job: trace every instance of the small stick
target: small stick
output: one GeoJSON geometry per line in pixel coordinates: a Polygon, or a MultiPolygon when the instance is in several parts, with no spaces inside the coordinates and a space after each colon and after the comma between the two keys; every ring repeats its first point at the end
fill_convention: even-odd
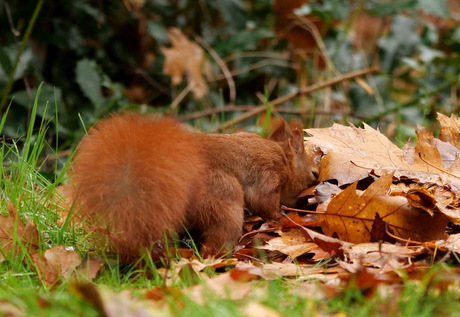
{"type": "MultiPolygon", "coordinates": [[[[248,111],[254,109],[255,105],[246,105],[238,106],[232,105],[228,105],[223,107],[217,108],[211,108],[204,110],[195,112],[181,116],[177,118],[180,121],[187,121],[192,120],[211,115],[216,114],[227,112],[243,112],[248,111]]],[[[339,111],[320,109],[302,109],[290,107],[277,107],[277,111],[281,113],[294,114],[314,114],[350,116],[356,118],[367,118],[368,114],[357,112],[339,111]]],[[[388,118],[384,117],[379,120],[382,121],[389,122],[392,121],[388,118]]]]}
{"type": "MultiPolygon", "coordinates": [[[[270,104],[275,107],[290,100],[294,99],[299,96],[313,92],[329,86],[335,85],[341,82],[355,78],[369,73],[376,72],[380,70],[379,66],[373,66],[360,70],[351,72],[328,80],[323,82],[314,84],[298,91],[298,92],[282,96],[273,100],[268,102],[270,104]]],[[[224,123],[218,128],[213,131],[215,132],[220,132],[236,124],[244,121],[266,110],[266,105],[260,105],[255,107],[251,110],[235,118],[224,123]]]]}
{"type": "Polygon", "coordinates": [[[216,62],[225,77],[228,84],[229,90],[229,95],[230,103],[233,105],[236,99],[236,86],[230,71],[225,63],[220,57],[214,49],[209,45],[201,38],[199,37],[195,37],[195,39],[200,45],[206,49],[211,56],[216,62]]]}

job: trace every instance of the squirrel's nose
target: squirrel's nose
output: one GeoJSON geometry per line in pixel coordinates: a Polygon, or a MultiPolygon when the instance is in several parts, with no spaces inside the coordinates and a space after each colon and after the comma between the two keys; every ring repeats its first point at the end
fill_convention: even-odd
{"type": "Polygon", "coordinates": [[[319,175],[319,171],[315,170],[311,172],[313,173],[312,174],[315,179],[318,179],[319,175]]]}
{"type": "Polygon", "coordinates": [[[312,165],[311,171],[311,175],[313,180],[316,181],[319,177],[319,169],[315,164],[313,167],[312,165]]]}

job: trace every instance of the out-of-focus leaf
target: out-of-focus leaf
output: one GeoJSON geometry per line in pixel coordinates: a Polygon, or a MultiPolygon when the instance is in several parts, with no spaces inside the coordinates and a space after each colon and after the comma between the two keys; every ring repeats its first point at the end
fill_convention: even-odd
{"type": "Polygon", "coordinates": [[[423,45],[419,45],[418,48],[420,54],[420,58],[423,62],[427,63],[431,63],[434,59],[439,58],[441,58],[445,56],[445,54],[439,50],[435,49],[423,45]]]}
{"type": "Polygon", "coordinates": [[[257,30],[251,31],[244,31],[238,32],[230,36],[227,41],[220,43],[219,48],[225,50],[241,51],[245,51],[256,50],[258,45],[261,40],[275,37],[274,34],[271,30],[260,28],[255,29],[257,30]]]}
{"type": "Polygon", "coordinates": [[[426,13],[443,18],[447,18],[448,16],[448,10],[446,0],[435,0],[437,1],[429,0],[418,0],[418,8],[426,13]]]}
{"type": "Polygon", "coordinates": [[[334,17],[335,18],[341,21],[345,20],[346,18],[349,14],[350,10],[350,6],[349,1],[335,0],[331,0],[330,3],[331,7],[331,11],[334,17]]]}
{"type": "Polygon", "coordinates": [[[5,74],[9,74],[12,68],[12,64],[8,55],[5,51],[3,47],[0,47],[0,65],[3,70],[5,74]]]}
{"type": "Polygon", "coordinates": [[[398,41],[399,46],[398,49],[398,53],[404,55],[408,55],[412,53],[415,47],[420,41],[420,37],[415,28],[416,24],[413,18],[410,18],[402,15],[398,15],[394,17],[393,22],[391,26],[391,30],[393,35],[398,41]]]}
{"type": "Polygon", "coordinates": [[[214,1],[208,1],[207,3],[212,6],[219,11],[226,23],[233,29],[243,29],[246,25],[246,12],[244,8],[243,4],[241,0],[216,0],[214,1]]]}
{"type": "Polygon", "coordinates": [[[389,36],[382,38],[378,41],[378,45],[382,51],[381,62],[381,68],[389,73],[391,70],[401,57],[409,56],[414,52],[416,45],[420,43],[420,35],[416,32],[414,19],[401,15],[399,15],[394,17],[391,27],[391,33],[389,36]]]}
{"type": "Polygon", "coordinates": [[[187,79],[196,98],[202,98],[208,91],[208,87],[202,73],[203,72],[202,67],[205,61],[203,49],[196,43],[189,40],[178,28],[171,28],[168,33],[172,46],[171,48],[162,47],[161,49],[165,57],[163,72],[165,74],[171,76],[172,84],[177,85],[182,82],[184,75],[187,75],[187,79]]]}
{"type": "Polygon", "coordinates": [[[167,31],[163,24],[160,23],[156,21],[147,21],[148,31],[149,33],[159,44],[164,45],[168,43],[169,39],[167,31]]]}
{"type": "Polygon", "coordinates": [[[452,40],[457,41],[455,42],[460,43],[460,28],[456,28],[452,36],[452,40]]]}
{"type": "Polygon", "coordinates": [[[365,5],[366,11],[371,14],[380,16],[393,15],[405,10],[411,10],[417,6],[418,0],[397,0],[395,1],[365,1],[365,5]]]}
{"type": "Polygon", "coordinates": [[[86,59],[82,59],[77,63],[76,70],[76,80],[78,84],[84,95],[90,99],[96,109],[100,109],[104,104],[104,98],[101,91],[102,85],[102,80],[97,68],[95,61],[86,59]]]}
{"type": "Polygon", "coordinates": [[[37,269],[40,274],[40,278],[44,284],[50,286],[55,284],[63,278],[70,276],[74,271],[75,268],[81,264],[82,260],[78,252],[66,250],[64,246],[60,245],[56,245],[45,251],[44,255],[37,253],[32,254],[32,259],[37,269]]]}
{"type": "MultiPolygon", "coordinates": [[[[56,101],[59,105],[62,101],[62,94],[60,89],[53,86],[47,83],[43,83],[41,87],[40,95],[38,96],[37,109],[37,114],[42,117],[46,115],[46,118],[49,119],[55,115],[55,103],[56,101]]],[[[31,106],[37,93],[37,89],[35,88],[30,90],[30,95],[33,99],[30,99],[29,94],[25,89],[16,93],[15,94],[14,102],[18,104],[27,109],[31,106]]]]}
{"type": "MultiPolygon", "coordinates": [[[[14,45],[4,46],[0,47],[2,57],[0,57],[0,84],[5,83],[8,78],[10,70],[12,71],[12,62],[16,57],[18,50],[17,45],[13,44],[14,45]],[[9,68],[9,71],[4,70],[9,68]]],[[[24,73],[28,68],[31,63],[33,58],[33,54],[30,48],[26,48],[21,55],[13,77],[14,80],[17,80],[22,77],[24,73]]],[[[14,93],[11,94],[14,95],[14,93]]]]}

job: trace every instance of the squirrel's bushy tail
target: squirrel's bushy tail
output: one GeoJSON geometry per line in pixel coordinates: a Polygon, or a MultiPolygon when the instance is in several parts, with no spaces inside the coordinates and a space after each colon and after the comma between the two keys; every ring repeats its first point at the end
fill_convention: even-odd
{"type": "Polygon", "coordinates": [[[142,247],[151,248],[154,243],[163,241],[165,232],[181,230],[187,216],[186,212],[190,194],[199,184],[200,177],[204,174],[204,165],[200,156],[194,135],[172,119],[157,119],[131,114],[111,117],[98,123],[82,141],[75,157],[71,174],[71,181],[74,187],[74,195],[81,208],[80,215],[90,221],[108,235],[109,244],[123,257],[136,257],[142,247]]]}

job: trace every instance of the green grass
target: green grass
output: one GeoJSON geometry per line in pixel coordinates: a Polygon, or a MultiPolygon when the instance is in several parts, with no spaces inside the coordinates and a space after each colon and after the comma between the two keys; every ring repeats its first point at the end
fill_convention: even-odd
{"type": "MultiPolygon", "coordinates": [[[[281,279],[272,281],[252,280],[249,295],[232,300],[230,296],[220,296],[211,291],[205,292],[204,301],[199,303],[187,295],[187,288],[202,283],[196,274],[186,273],[168,276],[168,287],[164,288],[166,280],[156,269],[155,265],[148,258],[143,261],[144,265],[121,265],[115,261],[108,261],[92,283],[96,286],[103,302],[110,303],[110,298],[119,304],[124,302],[117,297],[129,291],[126,302],[138,302],[156,313],[161,312],[168,316],[245,316],[244,309],[250,309],[255,302],[280,315],[293,317],[325,315],[348,316],[460,316],[458,285],[458,274],[446,265],[437,265],[418,279],[403,278],[403,282],[378,288],[371,296],[368,291],[350,285],[340,287],[339,293],[328,293],[328,288],[320,284],[307,284],[291,279],[281,279]],[[159,288],[164,297],[161,302],[147,298],[152,288],[159,288]],[[309,294],[306,289],[314,290],[309,294]],[[444,284],[451,285],[443,289],[444,284]]],[[[37,106],[35,102],[27,135],[21,140],[10,142],[3,140],[1,150],[3,162],[0,182],[2,194],[1,205],[3,214],[7,213],[7,199],[13,203],[21,216],[30,218],[37,226],[40,238],[38,248],[41,253],[55,244],[73,248],[84,256],[91,247],[87,240],[86,233],[68,220],[61,226],[56,224],[58,216],[49,200],[56,192],[56,187],[64,182],[69,162],[56,162],[56,177],[46,177],[40,171],[40,160],[44,148],[48,147],[46,135],[48,122],[35,122],[37,106]]],[[[6,260],[0,263],[0,315],[55,316],[100,316],[99,308],[90,300],[92,292],[82,291],[82,283],[71,278],[51,287],[42,282],[31,259],[31,252],[16,234],[11,241],[18,252],[6,254],[6,260]]],[[[3,126],[5,116],[0,123],[0,130],[3,126]]]]}

